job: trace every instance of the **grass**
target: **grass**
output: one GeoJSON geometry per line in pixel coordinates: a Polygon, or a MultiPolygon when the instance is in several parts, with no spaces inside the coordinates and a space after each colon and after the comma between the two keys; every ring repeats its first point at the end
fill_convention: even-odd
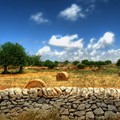
{"type": "MultiPolygon", "coordinates": [[[[31,80],[36,79],[41,79],[45,81],[47,83],[48,87],[58,87],[62,86],[81,87],[105,87],[103,88],[111,87],[120,88],[120,76],[118,76],[118,69],[116,68],[108,68],[107,70],[103,70],[96,72],[94,72],[90,70],[73,70],[75,71],[69,70],[67,71],[69,75],[69,77],[68,81],[56,81],[56,74],[61,71],[59,70],[42,70],[38,71],[32,70],[24,70],[26,71],[22,74],[10,74],[6,75],[4,74],[0,74],[0,89],[3,89],[11,87],[19,87],[24,88],[27,83],[31,80]]],[[[48,120],[49,117],[49,120],[65,120],[60,118],[59,119],[58,112],[57,112],[53,110],[52,112],[38,111],[30,110],[26,112],[21,113],[17,119],[18,120],[48,120]],[[47,116],[46,114],[47,112],[47,116]]],[[[7,120],[4,115],[0,115],[0,120],[7,120]]],[[[111,119],[108,120],[119,120],[119,118],[111,119]]]]}
{"type": "MultiPolygon", "coordinates": [[[[26,111],[25,111],[21,113],[15,118],[11,118],[11,120],[69,120],[69,118],[67,117],[60,117],[59,112],[57,109],[45,110],[38,109],[40,110],[32,109],[31,109],[26,111]]],[[[5,115],[4,114],[0,114],[0,120],[8,120],[10,119],[7,119],[5,115]]],[[[105,120],[119,120],[120,118],[117,116],[112,117],[105,120]]]]}
{"type": "Polygon", "coordinates": [[[19,87],[24,88],[26,84],[30,81],[34,79],[41,79],[46,82],[47,86],[50,87],[58,87],[62,86],[81,87],[102,87],[106,88],[107,87],[111,87],[120,88],[120,78],[117,73],[118,73],[118,69],[116,68],[109,68],[109,69],[97,71],[98,72],[94,72],[90,70],[68,70],[69,77],[68,81],[56,81],[56,74],[61,71],[59,70],[42,70],[38,71],[32,70],[24,70],[26,71],[22,74],[0,74],[0,89],[3,89],[13,87],[19,87]]]}
{"type": "MultiPolygon", "coordinates": [[[[11,118],[11,120],[68,120],[66,119],[61,119],[60,117],[57,109],[45,110],[38,109],[40,110],[33,109],[29,109],[31,110],[25,111],[23,112],[18,115],[17,118],[11,118]]],[[[5,115],[1,114],[0,116],[0,120],[10,120],[6,118],[5,115]]]]}

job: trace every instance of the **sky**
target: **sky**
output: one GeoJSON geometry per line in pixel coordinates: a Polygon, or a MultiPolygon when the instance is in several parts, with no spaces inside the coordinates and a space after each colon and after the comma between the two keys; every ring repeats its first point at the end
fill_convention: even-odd
{"type": "Polygon", "coordinates": [[[40,55],[42,60],[46,60],[48,59],[53,61],[57,60],[58,61],[64,61],[66,60],[73,61],[77,60],[80,61],[85,59],[97,61],[100,60],[111,60],[115,63],[120,57],[120,0],[0,0],[0,44],[4,44],[5,42],[20,43],[30,55],[40,55]]]}

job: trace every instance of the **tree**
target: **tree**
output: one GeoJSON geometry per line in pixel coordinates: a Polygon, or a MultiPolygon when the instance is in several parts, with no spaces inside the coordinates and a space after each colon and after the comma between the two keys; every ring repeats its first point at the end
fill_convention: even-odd
{"type": "Polygon", "coordinates": [[[27,66],[31,66],[29,65],[36,66],[42,66],[42,63],[40,59],[41,56],[35,55],[30,56],[32,55],[28,55],[27,58],[27,66]]]}
{"type": "Polygon", "coordinates": [[[89,61],[88,65],[91,66],[95,65],[95,62],[93,61],[89,61]]]}
{"type": "Polygon", "coordinates": [[[80,63],[79,61],[73,61],[72,64],[76,66],[76,65],[80,63]]]}
{"type": "Polygon", "coordinates": [[[120,59],[118,59],[116,65],[116,66],[120,67],[120,59]]]}
{"type": "Polygon", "coordinates": [[[58,61],[54,61],[54,66],[57,67],[59,63],[58,61]]]}
{"type": "Polygon", "coordinates": [[[26,60],[26,55],[27,55],[24,48],[19,44],[17,43],[14,44],[10,42],[7,42],[3,44],[0,46],[0,66],[1,64],[4,68],[3,74],[4,73],[9,73],[7,69],[8,66],[11,65],[16,66],[20,66],[20,68],[18,72],[22,72],[23,68],[24,64],[25,66],[26,60]]]}
{"type": "Polygon", "coordinates": [[[43,62],[43,66],[45,66],[51,69],[55,67],[57,67],[59,62],[57,61],[53,61],[55,62],[48,60],[47,60],[43,62]]]}
{"type": "Polygon", "coordinates": [[[106,65],[111,64],[112,64],[112,61],[110,60],[106,60],[105,63],[106,65]]]}
{"type": "Polygon", "coordinates": [[[66,65],[70,62],[67,60],[66,59],[63,63],[65,64],[63,65],[66,65]]]}
{"type": "Polygon", "coordinates": [[[78,69],[84,69],[86,65],[81,63],[80,62],[77,66],[78,69]]]}
{"type": "Polygon", "coordinates": [[[54,68],[54,63],[52,61],[48,60],[47,59],[44,63],[44,67],[45,66],[49,68],[54,68]]]}
{"type": "Polygon", "coordinates": [[[85,65],[88,65],[89,63],[90,62],[86,59],[84,60],[82,60],[81,63],[85,65]]]}

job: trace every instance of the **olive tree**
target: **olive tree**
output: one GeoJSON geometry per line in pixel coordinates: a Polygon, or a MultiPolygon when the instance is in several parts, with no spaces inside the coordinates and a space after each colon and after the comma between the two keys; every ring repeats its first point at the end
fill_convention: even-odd
{"type": "Polygon", "coordinates": [[[42,66],[42,62],[40,58],[42,56],[34,55],[27,55],[27,66],[31,66],[29,65],[36,66],[42,66]]]}
{"type": "Polygon", "coordinates": [[[120,59],[118,59],[116,65],[116,67],[117,65],[119,69],[120,67],[120,59]]]}
{"type": "Polygon", "coordinates": [[[22,72],[23,66],[25,65],[26,61],[26,55],[27,55],[24,48],[19,44],[17,43],[14,44],[10,42],[7,42],[5,43],[0,46],[0,66],[1,64],[4,68],[3,74],[4,72],[5,74],[8,73],[7,67],[10,65],[16,66],[20,66],[19,72],[22,72]]]}

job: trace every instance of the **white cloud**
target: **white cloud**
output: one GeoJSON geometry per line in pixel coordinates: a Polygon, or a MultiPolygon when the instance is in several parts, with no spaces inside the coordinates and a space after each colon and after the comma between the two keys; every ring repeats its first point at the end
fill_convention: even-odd
{"type": "Polygon", "coordinates": [[[72,4],[72,5],[59,13],[59,16],[64,18],[64,19],[72,21],[76,21],[79,17],[84,18],[85,16],[83,12],[81,7],[76,4],[72,4]]]}
{"type": "Polygon", "coordinates": [[[63,37],[58,35],[54,35],[50,38],[49,43],[50,45],[62,47],[73,48],[82,48],[83,46],[83,39],[81,38],[82,39],[78,39],[78,35],[76,34],[72,35],[68,35],[64,36],[63,37]]]}
{"type": "Polygon", "coordinates": [[[38,24],[47,23],[49,22],[49,20],[43,17],[43,13],[41,12],[38,13],[33,15],[31,15],[30,19],[34,21],[38,24]]]}
{"type": "Polygon", "coordinates": [[[115,40],[115,36],[114,33],[110,32],[106,32],[97,42],[98,43],[94,43],[95,39],[96,38],[92,38],[89,44],[88,45],[88,49],[98,49],[105,48],[105,47],[113,44],[115,40]]]}
{"type": "Polygon", "coordinates": [[[49,46],[44,46],[43,48],[39,49],[37,53],[35,54],[39,55],[42,55],[47,54],[51,52],[51,50],[49,46]]]}
{"type": "Polygon", "coordinates": [[[82,6],[80,6],[77,4],[73,4],[60,12],[58,16],[64,18],[66,20],[75,21],[79,18],[86,18],[86,17],[94,12],[97,4],[102,3],[106,3],[110,0],[77,0],[77,2],[82,6]]]}
{"type": "Polygon", "coordinates": [[[107,32],[101,37],[100,38],[97,42],[95,38],[90,39],[90,41],[87,47],[83,46],[83,40],[82,38],[78,38],[78,36],[77,34],[68,36],[68,35],[61,37],[63,36],[56,36],[54,35],[50,38],[49,43],[50,45],[54,45],[54,46],[62,48],[58,51],[58,50],[51,49],[50,46],[45,46],[39,50],[38,49],[37,55],[41,55],[43,60],[49,59],[54,60],[63,61],[67,60],[71,61],[78,60],[80,61],[84,59],[94,60],[107,60],[109,59],[115,62],[120,58],[120,49],[109,49],[107,50],[102,48],[109,48],[109,46],[111,46],[115,40],[115,34],[111,32],[107,32]],[[77,42],[79,44],[73,44],[77,42]],[[77,39],[79,40],[76,40],[77,39]],[[82,41],[79,41],[80,40],[82,41]]]}

